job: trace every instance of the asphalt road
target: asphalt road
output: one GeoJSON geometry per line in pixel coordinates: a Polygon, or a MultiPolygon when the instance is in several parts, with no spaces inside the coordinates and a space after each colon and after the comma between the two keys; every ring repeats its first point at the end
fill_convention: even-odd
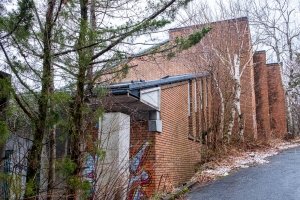
{"type": "Polygon", "coordinates": [[[238,172],[220,179],[204,187],[195,186],[187,196],[187,200],[261,200],[300,200],[300,147],[296,148],[290,149],[270,158],[270,163],[239,170],[238,172]]]}

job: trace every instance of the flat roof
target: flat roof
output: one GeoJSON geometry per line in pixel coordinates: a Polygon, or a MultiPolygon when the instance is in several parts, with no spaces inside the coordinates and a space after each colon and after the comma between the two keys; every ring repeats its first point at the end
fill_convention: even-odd
{"type": "MultiPolygon", "coordinates": [[[[148,111],[158,109],[144,103],[140,100],[140,96],[141,90],[146,89],[158,87],[164,85],[172,84],[186,81],[208,76],[210,74],[207,72],[203,72],[201,73],[183,74],[181,75],[167,76],[157,80],[151,80],[147,81],[141,80],[137,81],[123,82],[105,86],[108,90],[108,95],[103,99],[102,104],[106,109],[112,112],[123,112],[128,114],[139,111],[148,111]]],[[[99,87],[104,87],[103,85],[99,87]]]]}
{"type": "Polygon", "coordinates": [[[162,86],[163,85],[171,84],[185,81],[197,78],[204,77],[208,76],[210,74],[207,72],[200,72],[202,73],[183,74],[181,75],[167,76],[157,80],[153,80],[147,81],[143,80],[127,82],[123,82],[107,86],[107,87],[112,95],[119,95],[124,94],[129,92],[130,94],[134,96],[139,97],[139,90],[144,89],[162,86]]]}

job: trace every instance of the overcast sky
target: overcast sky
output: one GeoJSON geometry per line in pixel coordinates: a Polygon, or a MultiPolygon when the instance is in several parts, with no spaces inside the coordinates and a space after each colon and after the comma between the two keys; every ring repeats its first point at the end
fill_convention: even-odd
{"type": "MultiPolygon", "coordinates": [[[[124,49],[127,49],[128,51],[137,52],[150,47],[151,44],[154,44],[162,41],[168,39],[168,29],[172,28],[179,27],[207,22],[207,19],[204,19],[198,16],[196,16],[197,12],[208,10],[200,6],[205,1],[211,10],[207,13],[212,16],[209,20],[215,21],[213,20],[219,19],[216,16],[220,7],[217,2],[220,0],[194,0],[188,5],[187,10],[181,9],[178,16],[177,16],[175,21],[164,28],[155,34],[148,35],[141,37],[134,41],[140,43],[147,43],[150,45],[144,45],[124,46],[124,49]],[[195,16],[192,15],[195,14],[195,16]]],[[[16,0],[13,0],[10,4],[5,4],[7,9],[9,10],[15,7],[16,0]]],[[[299,8],[299,4],[298,0],[289,0],[295,8],[299,8]]],[[[224,3],[225,7],[233,0],[223,0],[220,2],[224,3]]],[[[261,2],[266,0],[256,0],[257,2],[261,2]]],[[[263,48],[265,47],[260,47],[260,49],[269,50],[263,48]]],[[[300,15],[296,20],[298,21],[300,19],[300,15]]],[[[3,70],[3,66],[2,64],[0,70],[3,70]]],[[[274,0],[268,0],[270,3],[274,0]]],[[[4,0],[0,0],[1,2],[6,1],[4,0]]],[[[39,3],[44,1],[38,1],[39,3]]],[[[295,25],[297,24],[295,21],[295,25]]]]}

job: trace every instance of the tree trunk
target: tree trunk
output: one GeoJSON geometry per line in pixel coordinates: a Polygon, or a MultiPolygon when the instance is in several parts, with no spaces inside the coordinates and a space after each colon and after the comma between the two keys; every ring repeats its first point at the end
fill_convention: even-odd
{"type": "Polygon", "coordinates": [[[38,102],[38,113],[39,117],[35,124],[36,128],[34,131],[33,137],[32,146],[29,150],[28,155],[28,164],[26,178],[26,187],[25,192],[24,199],[28,199],[33,196],[38,199],[39,192],[38,173],[40,170],[41,155],[43,143],[43,138],[45,134],[46,128],[49,99],[49,90],[51,86],[51,67],[52,69],[51,48],[52,28],[54,7],[57,0],[49,0],[47,9],[45,26],[43,32],[43,43],[44,47],[43,54],[43,66],[41,82],[42,82],[42,88],[40,96],[38,102]]]}
{"type": "Polygon", "coordinates": [[[240,59],[236,53],[234,56],[234,77],[235,90],[234,105],[234,106],[237,112],[238,116],[239,133],[239,137],[242,142],[244,142],[244,123],[243,114],[241,110],[241,105],[240,101],[241,95],[241,83],[240,64],[240,59]]]}
{"type": "MultiPolygon", "coordinates": [[[[73,128],[71,138],[71,159],[76,163],[76,168],[72,176],[78,178],[82,177],[83,159],[82,151],[84,147],[83,132],[82,128],[83,124],[83,118],[84,96],[84,88],[86,81],[86,75],[90,58],[89,50],[78,51],[79,61],[78,66],[78,70],[76,88],[76,94],[74,98],[73,104],[71,106],[71,110],[73,110],[72,115],[73,128]]],[[[87,39],[88,31],[88,0],[81,0],[80,3],[81,13],[80,32],[78,40],[78,46],[79,48],[84,46],[88,43],[87,39]]],[[[78,191],[78,188],[70,188],[68,196],[68,200],[78,199],[81,191],[78,191]]]]}
{"type": "Polygon", "coordinates": [[[293,119],[291,108],[292,107],[290,97],[288,93],[287,94],[286,100],[287,104],[287,108],[288,120],[287,118],[288,124],[288,132],[292,134],[295,134],[294,117],[293,119]]]}
{"type": "Polygon", "coordinates": [[[50,130],[49,137],[49,162],[48,179],[47,196],[47,200],[52,200],[53,198],[53,190],[55,183],[56,178],[55,175],[55,170],[56,152],[56,127],[55,124],[52,130],[50,130]]]}
{"type": "Polygon", "coordinates": [[[224,99],[222,91],[217,80],[215,76],[213,76],[214,81],[219,94],[221,103],[220,108],[220,117],[219,134],[221,139],[223,140],[224,138],[224,131],[225,111],[224,99]]]}
{"type": "MultiPolygon", "coordinates": [[[[96,15],[95,10],[96,4],[95,0],[91,0],[90,9],[90,19],[91,29],[93,32],[96,31],[96,15]]],[[[89,65],[87,71],[88,86],[87,90],[91,92],[93,85],[93,65],[89,65]]],[[[95,37],[94,34],[90,34],[89,42],[92,43],[96,42],[95,41],[95,37]]],[[[91,47],[90,50],[90,55],[94,55],[94,47],[91,47]]]]}
{"type": "Polygon", "coordinates": [[[242,142],[244,142],[244,119],[243,114],[241,110],[240,98],[241,96],[241,88],[239,80],[236,84],[236,96],[234,102],[236,111],[238,115],[239,134],[239,137],[242,142]]]}
{"type": "Polygon", "coordinates": [[[26,182],[24,198],[25,200],[34,198],[35,199],[39,199],[38,194],[39,196],[39,185],[38,180],[39,172],[41,164],[41,156],[43,144],[43,137],[45,129],[45,127],[40,124],[36,128],[34,132],[32,144],[31,148],[29,149],[28,156],[27,171],[26,178],[26,182]]]}
{"type": "Polygon", "coordinates": [[[233,104],[231,109],[229,122],[226,136],[227,138],[227,142],[230,143],[231,138],[234,124],[235,114],[236,110],[233,104]]]}

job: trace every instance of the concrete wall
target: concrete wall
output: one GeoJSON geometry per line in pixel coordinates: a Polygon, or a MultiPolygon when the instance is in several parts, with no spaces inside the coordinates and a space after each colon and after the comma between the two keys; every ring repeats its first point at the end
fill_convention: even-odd
{"type": "Polygon", "coordinates": [[[103,117],[99,121],[99,142],[101,140],[100,149],[105,151],[105,158],[103,159],[99,158],[96,162],[97,162],[97,166],[96,173],[97,181],[96,192],[99,198],[105,194],[107,198],[111,197],[113,199],[117,196],[124,198],[126,198],[129,175],[129,165],[130,131],[130,118],[128,115],[121,113],[105,113],[103,117]]]}

